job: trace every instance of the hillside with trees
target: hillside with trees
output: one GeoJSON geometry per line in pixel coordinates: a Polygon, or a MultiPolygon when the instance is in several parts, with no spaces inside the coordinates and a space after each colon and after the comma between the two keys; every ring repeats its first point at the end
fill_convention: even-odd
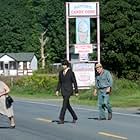
{"type": "MultiPolygon", "coordinates": [[[[34,52],[40,61],[40,43],[39,39],[42,33],[46,31],[45,37],[48,37],[44,50],[46,58],[46,63],[50,63],[59,62],[65,58],[66,35],[65,22],[65,4],[66,0],[9,0],[0,0],[0,53],[11,52],[34,52]]],[[[101,60],[103,64],[106,68],[110,70],[119,77],[124,77],[133,80],[140,80],[140,0],[100,0],[100,8],[101,40],[101,60]]],[[[86,0],[86,2],[90,2],[93,0],[86,0]]],[[[71,2],[75,0],[70,0],[66,2],[71,2]]],[[[76,0],[82,2],[84,0],[76,0]]]]}

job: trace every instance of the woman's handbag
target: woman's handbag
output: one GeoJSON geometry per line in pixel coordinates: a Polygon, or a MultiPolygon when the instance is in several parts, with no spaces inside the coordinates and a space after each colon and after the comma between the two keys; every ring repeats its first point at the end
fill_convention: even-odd
{"type": "Polygon", "coordinates": [[[11,107],[11,106],[14,101],[12,97],[8,95],[7,97],[6,95],[6,100],[5,101],[6,107],[7,109],[11,107]]]}

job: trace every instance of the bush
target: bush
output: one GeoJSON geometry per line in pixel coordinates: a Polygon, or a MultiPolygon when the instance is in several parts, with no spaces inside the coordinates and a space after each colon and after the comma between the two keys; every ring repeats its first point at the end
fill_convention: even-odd
{"type": "Polygon", "coordinates": [[[114,81],[113,86],[112,93],[117,95],[118,94],[122,93],[125,94],[131,94],[134,92],[131,92],[139,89],[140,89],[139,82],[134,81],[125,79],[123,78],[119,79],[115,78],[114,81]],[[125,93],[124,91],[125,89],[125,93]]]}
{"type": "Polygon", "coordinates": [[[140,73],[133,70],[128,70],[130,71],[124,71],[123,74],[125,78],[130,80],[134,80],[137,81],[135,80],[139,81],[140,79],[140,73]]]}
{"type": "Polygon", "coordinates": [[[54,93],[55,88],[56,90],[57,81],[57,77],[55,76],[41,75],[35,74],[31,76],[27,76],[19,79],[14,82],[14,86],[22,87],[23,88],[27,91],[29,92],[31,89],[32,93],[37,93],[46,92],[48,94],[54,93]],[[27,89],[29,90],[26,90],[27,89]]]}
{"type": "Polygon", "coordinates": [[[93,88],[85,90],[80,90],[80,95],[78,97],[79,100],[86,100],[84,99],[91,100],[98,100],[96,99],[98,98],[93,96],[93,90],[94,92],[93,88]]]}

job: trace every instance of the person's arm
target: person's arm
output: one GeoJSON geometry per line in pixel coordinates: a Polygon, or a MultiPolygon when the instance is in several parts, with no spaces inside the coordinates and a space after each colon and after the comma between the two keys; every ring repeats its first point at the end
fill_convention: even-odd
{"type": "Polygon", "coordinates": [[[96,75],[95,80],[95,85],[96,89],[99,89],[100,88],[99,85],[98,77],[96,75]]]}
{"type": "Polygon", "coordinates": [[[78,88],[76,78],[74,72],[72,72],[72,81],[74,85],[75,93],[77,96],[78,94],[78,88]]]}
{"type": "Polygon", "coordinates": [[[10,88],[4,83],[3,82],[4,86],[5,92],[7,95],[10,91],[10,88]]]}
{"type": "Polygon", "coordinates": [[[3,90],[4,91],[0,92],[0,96],[8,94],[10,92],[10,88],[3,82],[2,81],[3,86],[3,90]]]}
{"type": "Polygon", "coordinates": [[[107,73],[107,78],[109,85],[109,87],[107,87],[106,92],[109,93],[110,93],[112,88],[113,82],[112,76],[110,72],[107,73]]]}
{"type": "Polygon", "coordinates": [[[56,96],[59,96],[59,92],[61,87],[61,79],[60,74],[59,72],[58,81],[57,87],[56,90],[56,94],[55,92],[56,96]]]}

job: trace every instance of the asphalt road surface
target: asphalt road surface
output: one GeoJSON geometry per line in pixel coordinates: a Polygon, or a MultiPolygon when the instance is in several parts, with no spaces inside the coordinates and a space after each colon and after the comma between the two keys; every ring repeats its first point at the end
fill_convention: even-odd
{"type": "Polygon", "coordinates": [[[4,116],[0,115],[0,140],[128,140],[140,140],[140,111],[138,108],[128,109],[113,108],[113,120],[106,120],[100,121],[95,119],[98,117],[98,112],[97,108],[90,106],[84,106],[72,105],[78,116],[78,120],[75,125],[71,122],[72,118],[67,110],[66,114],[65,123],[63,124],[57,124],[59,114],[61,105],[61,101],[45,100],[47,101],[34,101],[20,100],[16,99],[14,103],[14,107],[16,122],[16,129],[10,129],[8,119],[4,116]]]}

